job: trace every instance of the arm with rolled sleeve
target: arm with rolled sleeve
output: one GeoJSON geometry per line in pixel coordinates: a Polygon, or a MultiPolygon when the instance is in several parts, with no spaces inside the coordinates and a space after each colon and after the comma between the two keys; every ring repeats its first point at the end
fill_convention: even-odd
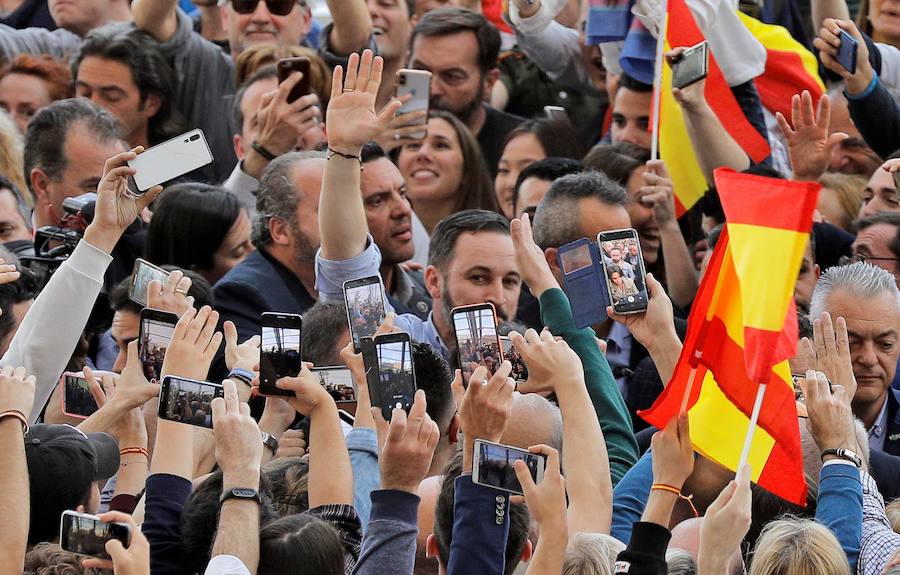
{"type": "Polygon", "coordinates": [[[506,493],[473,483],[471,475],[463,475],[455,479],[454,520],[450,553],[447,568],[447,575],[464,575],[477,573],[481,575],[503,575],[505,571],[506,548],[509,531],[509,519],[510,503],[506,493]]]}
{"type": "Polygon", "coordinates": [[[371,516],[362,542],[360,555],[356,567],[355,575],[390,575],[400,573],[413,573],[415,562],[417,527],[417,512],[420,499],[414,494],[397,490],[380,490],[371,492],[371,516]]]}
{"type": "Polygon", "coordinates": [[[354,506],[365,531],[369,520],[371,509],[371,494],[379,488],[381,480],[378,453],[377,437],[375,429],[362,427],[352,429],[346,437],[346,442],[350,457],[354,483],[354,506]]]}
{"type": "Polygon", "coordinates": [[[846,555],[852,572],[856,570],[863,524],[863,501],[862,484],[860,480],[860,470],[852,464],[836,463],[828,463],[822,467],[819,480],[819,489],[816,508],[816,520],[830,529],[837,538],[846,555]]]}
{"type": "Polygon", "coordinates": [[[30,422],[35,423],[59,380],[79,340],[103,285],[104,273],[112,261],[111,255],[82,240],[67,260],[62,263],[35,301],[19,327],[7,351],[0,360],[2,366],[22,366],[36,378],[35,400],[30,422]]]}

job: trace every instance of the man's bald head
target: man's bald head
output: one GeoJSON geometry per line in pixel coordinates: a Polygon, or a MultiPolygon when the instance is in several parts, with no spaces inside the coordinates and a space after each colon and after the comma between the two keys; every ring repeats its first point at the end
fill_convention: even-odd
{"type": "Polygon", "coordinates": [[[545,444],[562,452],[562,418],[559,408],[540,395],[515,393],[509,422],[501,439],[503,444],[526,449],[531,446],[539,444],[545,444]]]}

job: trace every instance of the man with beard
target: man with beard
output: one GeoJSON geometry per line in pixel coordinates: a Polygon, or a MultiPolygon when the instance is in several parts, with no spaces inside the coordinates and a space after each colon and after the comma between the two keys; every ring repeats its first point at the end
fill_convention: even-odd
{"type": "Polygon", "coordinates": [[[496,172],[503,145],[507,136],[524,119],[496,110],[483,102],[488,99],[499,76],[497,62],[500,46],[500,33],[480,14],[463,8],[445,7],[432,10],[423,16],[413,29],[409,46],[409,64],[410,68],[426,70],[432,72],[430,102],[430,108],[446,110],[458,117],[476,137],[493,178],[496,172]]]}
{"type": "Polygon", "coordinates": [[[237,329],[239,342],[259,333],[261,313],[272,311],[301,314],[314,304],[316,299],[314,262],[319,243],[317,212],[325,160],[322,152],[293,152],[281,156],[271,162],[261,178],[252,237],[256,250],[217,282],[214,287],[216,306],[223,322],[227,320],[233,321],[237,329]]]}

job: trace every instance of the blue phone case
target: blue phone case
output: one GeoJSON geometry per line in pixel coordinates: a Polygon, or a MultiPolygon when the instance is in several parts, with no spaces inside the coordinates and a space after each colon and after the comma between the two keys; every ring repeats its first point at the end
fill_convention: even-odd
{"type": "Polygon", "coordinates": [[[842,30],[839,35],[841,42],[837,54],[836,59],[840,65],[846,69],[851,74],[855,74],[857,65],[857,42],[855,38],[845,31],[842,30]]]}
{"type": "Polygon", "coordinates": [[[557,253],[557,261],[560,271],[564,270],[562,257],[566,252],[580,248],[585,245],[589,247],[591,258],[591,265],[577,270],[569,274],[563,273],[563,288],[569,300],[576,327],[580,328],[589,327],[607,319],[606,307],[610,305],[607,287],[600,260],[599,248],[596,243],[586,238],[582,238],[560,247],[557,253]]]}

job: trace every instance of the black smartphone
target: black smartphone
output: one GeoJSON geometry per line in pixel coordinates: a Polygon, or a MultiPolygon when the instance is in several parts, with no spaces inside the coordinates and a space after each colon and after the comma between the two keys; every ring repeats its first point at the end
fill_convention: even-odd
{"type": "Polygon", "coordinates": [[[683,51],[677,61],[672,64],[672,87],[682,89],[706,77],[708,73],[708,44],[704,41],[683,51]]]}
{"type": "MultiPolygon", "coordinates": [[[[86,419],[99,409],[96,401],[90,391],[90,387],[88,381],[84,378],[82,373],[65,372],[62,377],[64,389],[61,410],[64,415],[80,419],[86,419]]],[[[98,380],[102,372],[94,372],[98,380]]]]}
{"type": "Polygon", "coordinates": [[[148,305],[147,296],[149,283],[153,280],[158,280],[165,284],[170,274],[161,268],[145,260],[138,258],[135,262],[129,288],[129,299],[145,307],[148,305]]]}
{"type": "Polygon", "coordinates": [[[503,357],[511,363],[512,368],[510,376],[517,383],[523,383],[527,381],[529,376],[527,367],[524,361],[516,350],[508,336],[499,336],[503,357]]]}
{"type": "Polygon", "coordinates": [[[111,559],[105,549],[106,542],[114,539],[119,540],[126,549],[130,545],[131,531],[129,524],[116,522],[103,522],[96,516],[69,510],[65,510],[61,515],[59,545],[65,551],[107,560],[111,559]]]}
{"type": "Polygon", "coordinates": [[[416,384],[412,353],[411,340],[408,334],[400,332],[380,335],[374,338],[367,338],[363,342],[363,357],[366,364],[367,374],[374,374],[369,379],[372,405],[380,407],[385,420],[390,420],[393,408],[400,408],[408,413],[412,406],[416,390],[416,384]]]}
{"type": "Polygon", "coordinates": [[[213,398],[224,396],[223,385],[173,376],[166,376],[161,383],[158,410],[158,418],[170,421],[208,428],[213,428],[211,405],[213,398]]]}
{"type": "Polygon", "coordinates": [[[512,493],[523,495],[523,490],[514,470],[513,463],[518,460],[523,460],[527,465],[533,479],[537,484],[542,481],[546,465],[546,456],[518,448],[476,439],[474,443],[474,454],[472,474],[472,479],[474,483],[512,493]]]}
{"type": "Polygon", "coordinates": [[[139,355],[144,371],[145,377],[152,382],[161,380],[162,368],[166,351],[171,341],[178,318],[174,313],[150,308],[144,308],[140,315],[139,342],[139,355]]]}
{"type": "Polygon", "coordinates": [[[287,103],[292,103],[311,92],[311,86],[310,69],[311,63],[308,57],[292,57],[280,59],[276,65],[278,80],[279,84],[283,83],[293,72],[301,72],[303,75],[301,79],[294,87],[288,95],[287,103]]]}
{"type": "Polygon", "coordinates": [[[294,392],[278,389],[274,383],[280,378],[297,376],[301,370],[301,347],[302,317],[296,314],[282,313],[263,313],[261,321],[260,381],[259,392],[263,395],[292,396],[294,392]]]}
{"type": "Polygon", "coordinates": [[[364,278],[346,281],[343,285],[343,290],[348,323],[355,350],[360,352],[360,338],[365,337],[371,337],[384,320],[385,316],[385,310],[382,284],[380,276],[371,276],[364,278]]]}
{"type": "Polygon", "coordinates": [[[557,261],[563,276],[563,288],[569,301],[576,327],[581,328],[588,327],[607,320],[606,308],[609,303],[606,297],[607,291],[601,270],[599,251],[596,244],[587,238],[582,238],[560,247],[557,253],[557,261]]]}
{"type": "Polygon", "coordinates": [[[503,360],[498,333],[495,307],[490,303],[456,307],[451,312],[457,343],[457,352],[459,367],[462,372],[464,386],[467,386],[470,378],[478,366],[486,366],[490,376],[497,370],[503,360]]]}
{"type": "Polygon", "coordinates": [[[609,299],[615,312],[620,314],[639,313],[646,310],[649,299],[646,284],[646,273],[637,232],[633,229],[622,229],[599,233],[597,239],[600,248],[603,253],[602,260],[609,299]]]}
{"type": "Polygon", "coordinates": [[[839,34],[840,44],[836,56],[836,61],[851,74],[855,74],[857,66],[857,47],[858,43],[856,39],[846,31],[841,30],[839,34]]]}
{"type": "Polygon", "coordinates": [[[356,386],[351,372],[348,368],[341,366],[326,366],[322,367],[314,367],[310,370],[317,377],[319,382],[329,393],[336,403],[345,403],[357,401],[356,390],[356,386]]]}

